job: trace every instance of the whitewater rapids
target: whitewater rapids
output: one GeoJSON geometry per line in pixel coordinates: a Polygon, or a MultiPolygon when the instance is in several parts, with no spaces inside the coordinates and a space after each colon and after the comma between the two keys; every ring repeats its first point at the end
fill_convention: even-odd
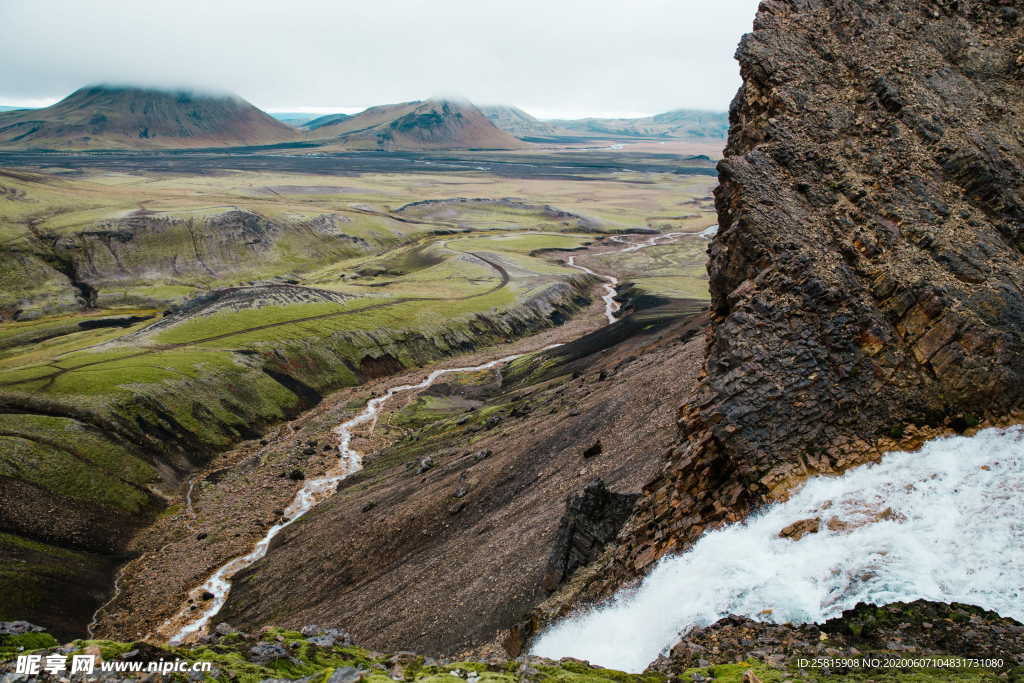
{"type": "Polygon", "coordinates": [[[1024,622],[1024,427],[983,430],[974,436],[933,439],[920,452],[890,452],[878,463],[862,466],[837,477],[813,477],[786,502],[775,504],[749,520],[705,534],[688,552],[662,559],[637,588],[619,594],[608,603],[557,624],[538,637],[530,654],[552,658],[573,657],[626,672],[639,672],[680,639],[680,634],[733,614],[776,623],[819,623],[863,602],[879,604],[920,599],[974,604],[1024,622]],[[795,522],[820,517],[820,530],[795,541],[778,537],[780,530],[795,522]],[[827,523],[835,517],[840,523],[831,531],[827,523]]]}

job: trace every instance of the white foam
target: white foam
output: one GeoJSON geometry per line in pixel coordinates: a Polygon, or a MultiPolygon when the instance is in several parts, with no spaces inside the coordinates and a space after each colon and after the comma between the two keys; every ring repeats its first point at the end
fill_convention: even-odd
{"type": "Polygon", "coordinates": [[[970,603],[1024,621],[1024,428],[986,429],[974,436],[931,440],[920,452],[887,454],[880,463],[857,468],[839,477],[818,477],[807,482],[789,501],[771,506],[752,519],[704,535],[689,552],[663,559],[637,589],[617,595],[610,603],[557,624],[537,638],[531,654],[553,658],[571,656],[619,670],[638,673],[688,631],[732,614],[778,623],[820,622],[862,602],[880,604],[921,599],[970,603]],[[778,532],[792,522],[820,516],[822,529],[797,541],[778,538],[778,532]],[[826,523],[833,517],[856,527],[848,530],[828,530],[826,523]],[[892,519],[874,520],[889,507],[892,519]]]}

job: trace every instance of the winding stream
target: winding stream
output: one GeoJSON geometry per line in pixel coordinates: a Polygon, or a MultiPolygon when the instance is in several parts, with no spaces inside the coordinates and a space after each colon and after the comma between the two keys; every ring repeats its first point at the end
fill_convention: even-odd
{"type": "MultiPolygon", "coordinates": [[[[322,477],[307,481],[286,509],[281,521],[271,527],[250,553],[233,559],[219,569],[203,584],[189,593],[196,601],[206,591],[214,596],[198,616],[190,615],[192,619],[168,640],[173,645],[182,643],[201,633],[224,605],[230,592],[232,578],[240,571],[252,565],[265,556],[274,537],[334,493],[339,482],[362,469],[362,455],[351,446],[354,429],[377,418],[381,407],[396,394],[424,389],[432,385],[440,378],[448,374],[488,370],[534,352],[529,352],[505,357],[474,366],[435,370],[419,383],[391,387],[381,396],[371,399],[359,414],[335,428],[334,432],[339,435],[339,459],[337,464],[322,477]]],[[[181,623],[190,610],[186,607],[165,624],[181,623]]],[[[540,350],[546,350],[560,345],[553,345],[540,350]]]]}
{"type": "MultiPolygon", "coordinates": [[[[561,346],[556,344],[538,350],[503,357],[479,365],[435,370],[419,383],[391,387],[381,396],[371,399],[360,413],[334,429],[339,438],[339,458],[335,466],[321,477],[306,481],[285,510],[280,522],[271,527],[248,554],[234,558],[222,566],[202,584],[188,593],[194,603],[184,605],[181,610],[159,627],[158,633],[172,633],[168,643],[175,645],[189,641],[202,634],[227,601],[234,577],[241,571],[251,566],[266,555],[274,537],[335,492],[339,482],[361,470],[363,456],[351,446],[353,430],[362,425],[376,420],[383,405],[396,394],[428,388],[440,378],[450,374],[488,370],[530,354],[561,346]],[[214,595],[197,614],[190,608],[192,604],[202,604],[204,592],[214,595]]],[[[616,277],[597,273],[587,267],[576,264],[574,256],[569,256],[565,264],[604,280],[604,311],[608,324],[614,323],[621,305],[614,299],[619,281],[616,277]]],[[[627,246],[612,253],[625,253],[661,244],[686,236],[711,238],[716,225],[700,233],[672,233],[656,235],[643,242],[634,243],[617,236],[611,239],[627,246]]]]}

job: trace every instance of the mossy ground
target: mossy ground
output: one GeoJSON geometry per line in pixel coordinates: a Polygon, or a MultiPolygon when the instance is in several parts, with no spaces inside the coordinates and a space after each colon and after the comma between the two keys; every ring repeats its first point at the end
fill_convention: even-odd
{"type": "MultiPolygon", "coordinates": [[[[210,662],[213,668],[203,679],[247,683],[273,679],[327,680],[335,670],[349,667],[362,672],[364,681],[454,682],[473,677],[480,681],[594,683],[660,683],[670,681],[706,680],[727,683],[842,680],[888,682],[964,681],[969,682],[1022,680],[1017,672],[1003,672],[987,669],[926,668],[898,670],[852,670],[834,671],[800,668],[793,661],[781,666],[770,666],[755,659],[731,663],[718,663],[665,675],[656,673],[633,674],[593,666],[585,662],[569,659],[559,661],[524,658],[518,660],[441,662],[409,653],[393,656],[351,646],[320,647],[311,643],[298,632],[280,629],[268,629],[260,635],[259,642],[280,645],[289,655],[274,660],[257,663],[251,660],[250,650],[257,641],[242,634],[225,635],[207,644],[178,647],[169,647],[104,640],[80,640],[71,642],[68,654],[98,653],[105,662],[144,653],[140,660],[148,661],[181,659],[190,662],[210,662]]],[[[58,643],[47,633],[30,633],[14,636],[0,636],[0,665],[28,652],[48,652],[58,643]]],[[[184,674],[174,674],[167,680],[188,680],[184,674]]]]}
{"type": "MultiPolygon", "coordinates": [[[[146,653],[147,661],[181,659],[191,662],[211,662],[212,669],[205,679],[241,683],[254,683],[268,679],[309,679],[326,681],[335,670],[348,667],[364,672],[364,681],[464,681],[471,673],[481,681],[564,681],[568,683],[597,683],[618,682],[659,683],[667,678],[659,675],[632,675],[568,660],[561,662],[533,660],[525,666],[518,661],[490,662],[471,661],[441,662],[407,653],[394,656],[351,646],[320,647],[312,644],[298,632],[279,629],[269,629],[260,635],[260,642],[281,645],[289,656],[262,663],[251,662],[249,651],[256,641],[238,634],[224,636],[209,644],[180,647],[153,646],[146,643],[130,643],[105,640],[78,640],[71,643],[68,655],[97,652],[104,661],[117,660],[134,651],[146,653]]],[[[0,638],[0,663],[14,659],[19,654],[35,651],[46,652],[58,642],[44,632],[0,638]]],[[[184,674],[170,676],[167,680],[188,680],[184,674]]]]}
{"type": "Polygon", "coordinates": [[[602,269],[602,264],[614,262],[614,267],[621,282],[633,284],[637,295],[645,295],[668,299],[710,300],[706,266],[708,241],[698,237],[684,237],[673,242],[626,253],[598,255],[590,258],[595,268],[602,269]]]}

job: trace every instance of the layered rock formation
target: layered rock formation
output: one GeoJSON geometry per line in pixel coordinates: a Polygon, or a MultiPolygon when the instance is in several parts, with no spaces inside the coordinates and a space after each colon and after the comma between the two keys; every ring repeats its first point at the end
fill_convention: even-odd
{"type": "Polygon", "coordinates": [[[649,484],[604,573],[588,587],[591,597],[606,594],[668,552],[685,547],[711,526],[741,518],[758,504],[780,497],[810,474],[841,471],[896,446],[914,447],[914,436],[1013,416],[1024,398],[1024,198],[1024,141],[1020,136],[1024,70],[1024,31],[1019,3],[990,1],[773,0],[761,3],[753,29],[737,50],[745,83],[732,106],[730,136],[716,197],[721,229],[709,252],[714,324],[709,334],[706,373],[696,399],[681,412],[681,437],[659,477],[649,484]]]}
{"type": "MultiPolygon", "coordinates": [[[[585,566],[597,559],[607,543],[613,539],[630,513],[638,495],[632,494],[622,494],[609,491],[602,479],[595,479],[584,488],[583,492],[569,497],[566,511],[560,522],[554,546],[549,556],[548,566],[544,578],[544,588],[552,592],[581,567],[585,566]]],[[[602,452],[601,441],[583,451],[584,457],[594,457],[602,452]]]]}

